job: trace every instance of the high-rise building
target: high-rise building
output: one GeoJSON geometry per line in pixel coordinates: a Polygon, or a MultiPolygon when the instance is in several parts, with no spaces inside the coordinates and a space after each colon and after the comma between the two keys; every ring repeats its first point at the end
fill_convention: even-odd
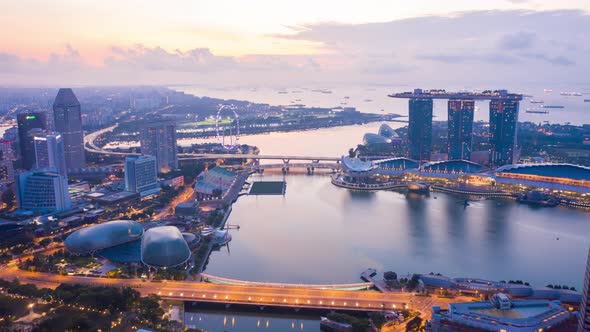
{"type": "Polygon", "coordinates": [[[60,133],[43,131],[38,133],[33,133],[34,139],[36,167],[38,169],[55,168],[59,174],[67,177],[67,171],[65,158],[63,137],[60,133]]]}
{"type": "Polygon", "coordinates": [[[66,164],[67,168],[82,168],[86,166],[83,138],[83,134],[81,118],[81,106],[78,100],[72,90],[68,88],[61,88],[58,92],[53,105],[55,127],[56,131],[62,134],[63,138],[66,164]]]}
{"type": "Polygon", "coordinates": [[[433,107],[433,100],[429,98],[418,98],[409,100],[409,125],[408,129],[409,149],[409,158],[417,160],[430,160],[432,148],[432,129],[433,107]]]}
{"type": "Polygon", "coordinates": [[[141,150],[144,155],[156,156],[158,173],[159,172],[165,173],[178,168],[176,133],[176,127],[174,121],[164,120],[158,120],[156,121],[148,122],[143,125],[140,132],[140,138],[141,150]]]}
{"type": "Polygon", "coordinates": [[[52,124],[51,114],[47,111],[41,110],[39,111],[27,111],[19,113],[17,115],[18,134],[19,140],[20,152],[22,163],[22,168],[29,170],[30,169],[35,166],[35,161],[34,142],[33,138],[30,134],[30,131],[34,129],[47,130],[51,130],[52,124]]]}
{"type": "Polygon", "coordinates": [[[14,181],[14,169],[13,162],[14,156],[12,151],[11,142],[9,141],[1,141],[0,144],[0,184],[10,183],[14,181]]]}
{"type": "Polygon", "coordinates": [[[448,102],[448,160],[469,160],[471,155],[472,147],[472,137],[474,113],[475,104],[474,100],[468,100],[450,99],[448,102]]]}
{"type": "Polygon", "coordinates": [[[517,136],[517,127],[519,107],[519,101],[515,99],[496,99],[490,101],[490,153],[489,157],[490,165],[495,167],[513,163],[517,136]]]}
{"type": "Polygon", "coordinates": [[[580,306],[580,314],[578,326],[578,332],[590,332],[590,253],[589,251],[585,273],[584,285],[583,287],[582,302],[580,306]]]}
{"type": "Polygon", "coordinates": [[[159,192],[159,187],[157,179],[157,162],[155,157],[142,155],[143,156],[133,155],[127,157],[125,161],[125,190],[131,192],[139,193],[143,197],[159,192]]]}
{"type": "Polygon", "coordinates": [[[26,172],[19,173],[16,177],[17,200],[19,208],[32,211],[38,213],[49,213],[67,210],[71,207],[71,202],[68,190],[68,182],[67,178],[52,170],[40,170],[36,171],[26,172]]]}

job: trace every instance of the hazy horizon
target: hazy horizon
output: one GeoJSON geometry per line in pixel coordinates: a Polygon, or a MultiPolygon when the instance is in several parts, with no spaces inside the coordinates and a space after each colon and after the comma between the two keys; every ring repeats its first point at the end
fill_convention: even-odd
{"type": "Polygon", "coordinates": [[[169,85],[264,86],[275,87],[305,85],[360,84],[426,86],[432,87],[448,85],[510,87],[551,84],[570,86],[586,85],[590,65],[587,60],[590,52],[590,3],[580,0],[555,2],[551,1],[499,0],[476,2],[463,0],[447,1],[424,0],[407,3],[380,0],[345,5],[335,2],[287,1],[280,4],[266,0],[258,0],[245,3],[226,1],[203,3],[180,0],[163,3],[134,1],[89,3],[60,0],[49,3],[36,0],[3,1],[0,11],[10,14],[0,22],[0,86],[36,86],[169,85]]]}

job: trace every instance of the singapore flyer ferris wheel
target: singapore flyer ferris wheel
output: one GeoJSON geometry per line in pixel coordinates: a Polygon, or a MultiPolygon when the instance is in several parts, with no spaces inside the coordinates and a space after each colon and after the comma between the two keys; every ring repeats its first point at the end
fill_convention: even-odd
{"type": "Polygon", "coordinates": [[[223,104],[218,106],[218,109],[216,117],[216,136],[219,144],[226,150],[235,150],[239,145],[239,117],[236,111],[236,107],[233,105],[227,105],[223,104]]]}

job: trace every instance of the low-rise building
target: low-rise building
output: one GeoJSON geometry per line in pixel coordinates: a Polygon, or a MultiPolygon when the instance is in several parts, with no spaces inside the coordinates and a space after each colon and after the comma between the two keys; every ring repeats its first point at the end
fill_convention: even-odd
{"type": "Polygon", "coordinates": [[[483,331],[506,332],[528,332],[551,331],[574,331],[577,325],[577,313],[568,311],[561,306],[559,301],[537,300],[513,300],[504,294],[497,294],[492,296],[490,301],[455,303],[449,304],[448,310],[444,310],[437,306],[432,307],[432,321],[426,323],[426,332],[458,332],[462,331],[477,332],[483,331]]]}

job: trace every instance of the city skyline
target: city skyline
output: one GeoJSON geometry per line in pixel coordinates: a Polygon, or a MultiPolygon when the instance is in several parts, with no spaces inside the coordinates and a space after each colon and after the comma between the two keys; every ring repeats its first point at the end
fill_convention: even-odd
{"type": "Polygon", "coordinates": [[[292,0],[145,1],[5,0],[0,7],[0,135],[0,329],[26,331],[266,331],[415,332],[590,332],[590,81],[590,0],[415,0],[370,0],[363,2],[292,0]]]}

